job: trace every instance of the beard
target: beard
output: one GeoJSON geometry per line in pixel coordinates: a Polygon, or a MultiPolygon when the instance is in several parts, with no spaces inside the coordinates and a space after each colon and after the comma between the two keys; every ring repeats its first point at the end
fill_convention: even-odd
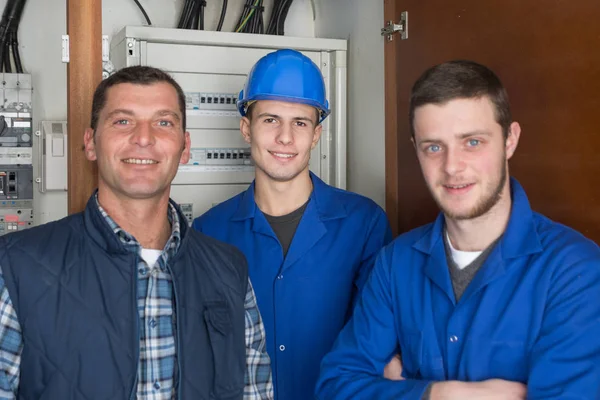
{"type": "Polygon", "coordinates": [[[494,182],[491,183],[491,189],[486,191],[473,207],[469,210],[456,212],[444,206],[438,197],[435,199],[439,207],[448,218],[456,220],[466,220],[475,219],[489,212],[500,200],[502,196],[502,192],[508,176],[505,157],[502,162],[500,177],[494,186],[494,182]]]}

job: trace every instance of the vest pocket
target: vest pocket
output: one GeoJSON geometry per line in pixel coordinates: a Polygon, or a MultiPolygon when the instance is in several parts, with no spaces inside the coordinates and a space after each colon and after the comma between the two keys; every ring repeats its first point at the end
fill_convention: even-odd
{"type": "Polygon", "coordinates": [[[205,303],[204,318],[206,324],[213,355],[214,375],[214,382],[212,394],[211,398],[224,400],[241,398],[244,387],[245,365],[245,347],[240,348],[239,344],[235,342],[232,319],[232,313],[224,300],[205,303]],[[239,353],[240,349],[244,353],[241,357],[239,353]]]}

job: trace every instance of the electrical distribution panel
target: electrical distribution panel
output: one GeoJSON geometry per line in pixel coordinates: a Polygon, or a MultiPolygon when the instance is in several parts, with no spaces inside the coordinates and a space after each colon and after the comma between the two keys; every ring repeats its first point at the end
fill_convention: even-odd
{"type": "Polygon", "coordinates": [[[32,94],[31,75],[23,74],[2,73],[1,97],[3,102],[0,106],[0,235],[28,228],[33,225],[33,178],[32,155],[32,94]]]}
{"type": "Polygon", "coordinates": [[[292,48],[302,52],[320,67],[325,80],[327,95],[332,111],[331,116],[324,121],[321,140],[311,154],[310,169],[327,183],[344,189],[346,185],[346,58],[347,42],[343,40],[295,37],[142,27],[126,27],[113,37],[111,45],[111,59],[116,69],[136,65],[146,65],[160,68],[170,73],[182,87],[186,96],[187,129],[191,137],[191,157],[189,163],[180,166],[170,194],[176,202],[186,204],[186,210],[197,217],[213,206],[246,189],[254,178],[254,167],[250,154],[249,144],[244,141],[239,130],[240,118],[236,105],[239,94],[253,65],[264,55],[281,48],[292,48]]]}

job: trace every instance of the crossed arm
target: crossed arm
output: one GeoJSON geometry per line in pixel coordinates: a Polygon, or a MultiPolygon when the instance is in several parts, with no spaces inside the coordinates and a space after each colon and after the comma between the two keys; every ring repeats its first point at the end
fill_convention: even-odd
{"type": "Polygon", "coordinates": [[[417,379],[390,380],[383,377],[384,367],[395,352],[398,340],[392,303],[390,275],[390,268],[385,251],[380,254],[351,319],[340,335],[331,353],[324,358],[316,393],[318,398],[339,400],[361,398],[422,399],[430,386],[429,399],[453,399],[478,398],[493,399],[499,397],[513,399],[531,398],[592,399],[600,396],[600,298],[600,261],[596,259],[584,260],[557,270],[547,295],[547,302],[541,331],[531,351],[527,388],[520,383],[493,379],[480,382],[436,381],[417,379]]]}

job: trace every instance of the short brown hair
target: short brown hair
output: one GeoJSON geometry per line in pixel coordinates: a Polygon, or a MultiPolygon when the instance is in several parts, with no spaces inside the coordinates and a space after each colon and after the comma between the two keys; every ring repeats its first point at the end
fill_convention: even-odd
{"type": "Polygon", "coordinates": [[[177,92],[179,106],[182,117],[182,127],[184,132],[186,129],[186,104],[185,95],[180,85],[167,73],[157,68],[146,66],[132,66],[121,69],[101,82],[96,89],[93,98],[90,127],[95,131],[98,123],[99,115],[106,103],[107,92],[109,88],[122,83],[128,83],[142,85],[149,85],[164,82],[170,84],[177,92]]]}
{"type": "Polygon", "coordinates": [[[467,99],[488,97],[494,106],[496,120],[501,127],[506,139],[512,119],[507,92],[496,74],[488,68],[473,61],[461,60],[454,60],[437,65],[425,71],[412,87],[409,108],[409,119],[411,134],[414,138],[414,116],[416,108],[429,104],[441,105],[455,99],[467,99]]]}

